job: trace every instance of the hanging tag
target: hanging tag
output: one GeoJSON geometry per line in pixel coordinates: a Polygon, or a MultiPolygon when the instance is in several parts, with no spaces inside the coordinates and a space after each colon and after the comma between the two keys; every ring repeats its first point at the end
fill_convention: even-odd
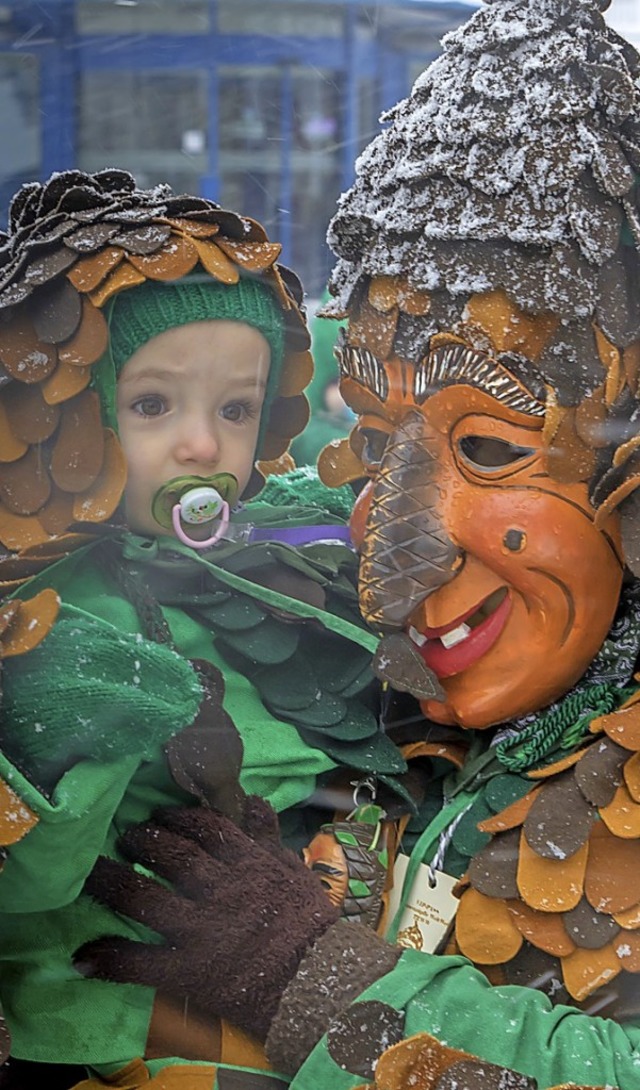
{"type": "MultiPolygon", "coordinates": [[[[441,871],[435,871],[424,864],[420,864],[413,885],[405,899],[405,906],[400,919],[396,941],[398,945],[431,953],[437,952],[446,939],[460,901],[451,893],[458,880],[441,871]]],[[[394,866],[394,885],[389,895],[389,920],[393,920],[400,906],[404,883],[410,857],[399,853],[394,866]]]]}

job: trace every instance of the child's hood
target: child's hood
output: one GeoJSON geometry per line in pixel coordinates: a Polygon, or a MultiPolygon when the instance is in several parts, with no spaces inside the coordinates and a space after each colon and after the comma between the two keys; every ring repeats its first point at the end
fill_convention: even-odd
{"type": "MultiPolygon", "coordinates": [[[[311,377],[312,365],[300,285],[294,274],[276,263],[281,247],[269,241],[261,225],[202,198],[173,195],[167,185],[141,190],[126,171],[106,170],[93,175],[74,170],[52,175],[48,182],[23,185],[12,202],[8,234],[3,235],[0,251],[0,358],[4,366],[0,380],[0,545],[12,553],[35,549],[53,559],[117,517],[126,477],[125,462],[115,430],[107,425],[98,390],[105,358],[110,356],[106,311],[118,294],[146,283],[170,284],[195,272],[215,284],[234,286],[243,278],[258,280],[272,291],[284,318],[284,357],[259,453],[263,460],[278,459],[308,420],[308,405],[302,392],[311,377]]],[[[255,493],[263,482],[257,471],[251,489],[255,493]]]]}

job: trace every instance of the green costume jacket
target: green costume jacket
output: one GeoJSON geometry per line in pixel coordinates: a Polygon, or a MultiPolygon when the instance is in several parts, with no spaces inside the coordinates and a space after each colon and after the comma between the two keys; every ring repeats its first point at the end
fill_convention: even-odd
{"type": "MultiPolygon", "coordinates": [[[[71,965],[73,951],[99,934],[119,934],[156,942],[158,937],[113,914],[81,894],[83,882],[99,854],[115,854],[118,833],[164,804],[187,804],[191,797],[172,779],[165,744],[193,721],[201,695],[188,659],[205,659],[221,670],[225,683],[224,706],[241,733],[244,749],[241,781],[246,790],[267,797],[281,814],[284,832],[292,844],[306,838],[320,819],[305,803],[337,767],[354,768],[361,775],[374,770],[400,793],[405,763],[397,747],[379,732],[369,697],[368,661],[376,641],[358,625],[354,556],[341,544],[303,546],[237,545],[203,558],[167,539],[153,544],[129,537],[114,546],[136,580],[142,571],[155,592],[174,647],[161,647],[142,634],[139,611],[115,585],[99,545],[78,552],[31,582],[27,592],[54,585],[64,602],[54,630],[37,651],[8,663],[5,672],[5,748],[0,773],[39,817],[39,823],[11,852],[0,877],[1,993],[16,1056],[45,1062],[86,1064],[106,1070],[144,1054],[154,996],[150,988],[109,984],[81,977],[71,965]],[[287,585],[267,572],[297,572],[325,592],[325,599],[299,601],[277,589],[287,585]],[[290,707],[280,706],[286,669],[291,679],[309,675],[315,688],[306,704],[304,687],[284,686],[290,707]],[[87,715],[87,693],[104,714],[87,715]]],[[[640,1074],[640,1029],[551,1004],[543,994],[514,985],[495,987],[464,958],[409,951],[358,1000],[375,998],[405,1014],[404,1036],[424,1031],[487,1060],[534,1074],[541,1088],[570,1081],[632,1089],[640,1074]]],[[[481,741],[457,773],[433,760],[431,787],[409,826],[421,858],[429,859],[444,828],[470,804],[466,834],[449,843],[443,864],[452,873],[463,873],[479,845],[472,840],[476,821],[524,794],[530,784],[513,764],[478,776],[494,759],[481,741]]],[[[352,1087],[363,1083],[332,1060],[323,1038],[290,1083],[294,1090],[352,1087]]],[[[151,1071],[178,1058],[151,1062],[151,1071]]]]}

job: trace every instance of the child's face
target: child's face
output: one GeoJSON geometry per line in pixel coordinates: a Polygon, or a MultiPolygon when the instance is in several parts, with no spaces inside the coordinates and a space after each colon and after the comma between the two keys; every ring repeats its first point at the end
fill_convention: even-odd
{"type": "Polygon", "coordinates": [[[128,478],[125,493],[125,509],[129,528],[142,534],[166,533],[153,518],[151,507],[156,490],[174,478],[182,475],[208,476],[222,471],[235,475],[242,495],[252,471],[270,362],[270,347],[261,333],[249,325],[225,320],[206,320],[178,326],[153,338],[135,352],[125,365],[118,380],[117,407],[119,435],[128,465],[128,478]]]}

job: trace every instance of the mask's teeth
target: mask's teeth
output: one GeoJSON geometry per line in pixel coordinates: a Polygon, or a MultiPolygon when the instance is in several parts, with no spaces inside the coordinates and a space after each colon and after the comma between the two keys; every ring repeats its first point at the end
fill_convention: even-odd
{"type": "Polygon", "coordinates": [[[462,623],[454,629],[442,635],[440,639],[444,647],[448,649],[460,643],[468,637],[472,630],[470,626],[465,623],[462,623]]]}
{"type": "Polygon", "coordinates": [[[408,630],[408,634],[411,639],[417,646],[422,647],[427,641],[427,637],[423,634],[417,631],[417,630],[414,626],[410,626],[408,630]]]}

